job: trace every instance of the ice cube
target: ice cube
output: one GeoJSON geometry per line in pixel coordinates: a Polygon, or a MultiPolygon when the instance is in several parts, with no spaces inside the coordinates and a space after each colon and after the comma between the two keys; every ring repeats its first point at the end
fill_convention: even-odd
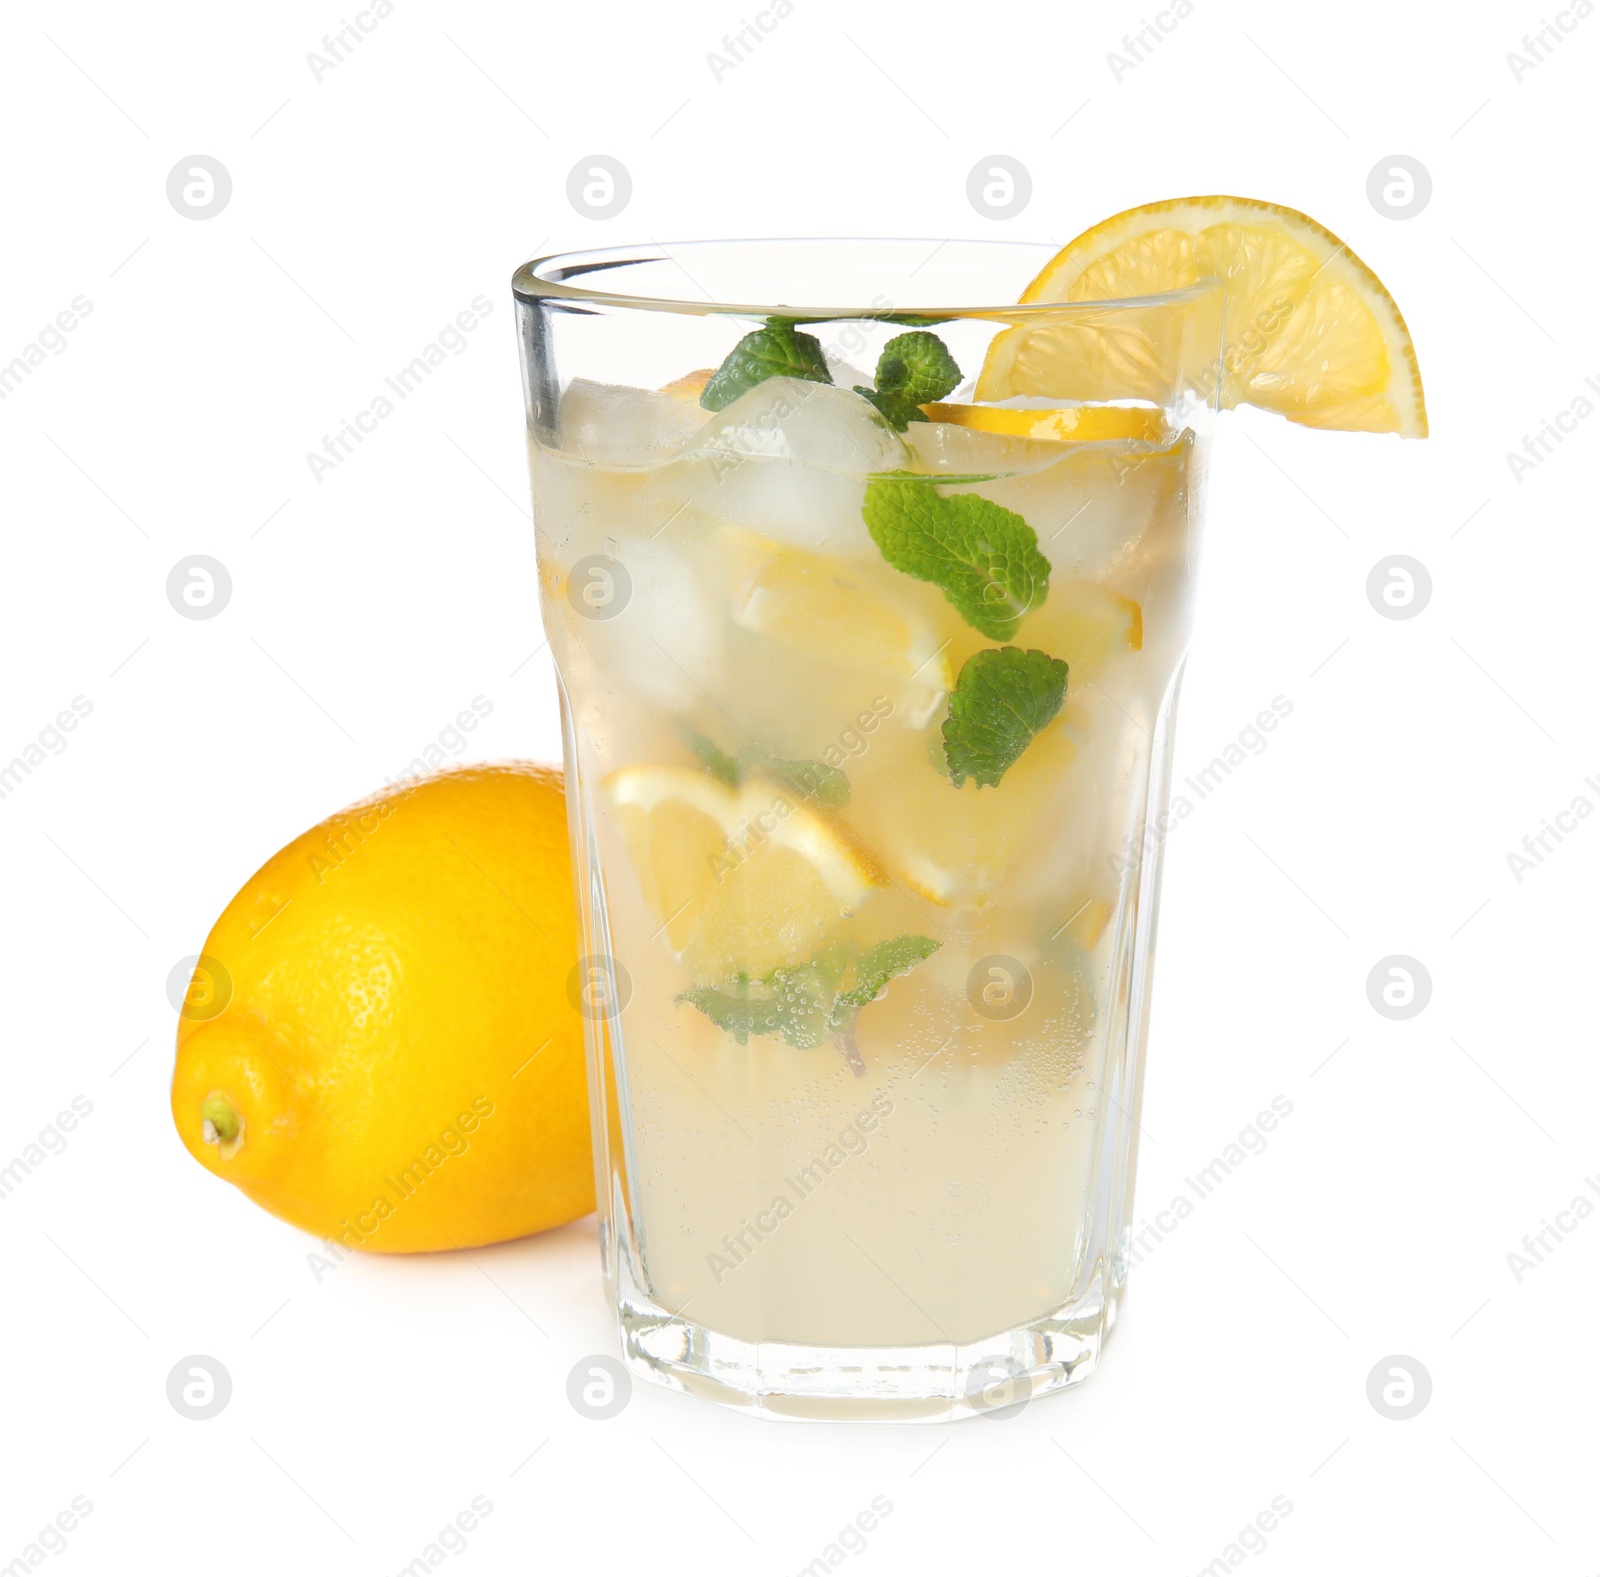
{"type": "Polygon", "coordinates": [[[774,377],[752,387],[720,412],[698,433],[691,447],[698,452],[795,460],[854,478],[907,465],[908,449],[869,403],[851,389],[785,377],[774,377]]]}
{"type": "Polygon", "coordinates": [[[1065,576],[1107,576],[1148,532],[1160,532],[1174,513],[1176,497],[1187,465],[1189,444],[1183,439],[1165,446],[1133,441],[1058,444],[1059,460],[1054,464],[972,485],[971,490],[1021,515],[1035,531],[1041,551],[1051,562],[1053,572],[1065,576]]]}
{"type": "Polygon", "coordinates": [[[911,422],[904,438],[915,457],[913,468],[930,473],[1002,476],[1024,474],[1046,468],[1062,459],[1062,445],[1057,441],[1039,440],[969,428],[956,422],[911,422]]]}
{"type": "Polygon", "coordinates": [[[562,449],[587,459],[614,464],[647,464],[682,450],[693,433],[703,424],[705,413],[693,402],[665,393],[574,378],[563,396],[560,409],[560,440],[562,449]]]}
{"type": "Polygon", "coordinates": [[[671,469],[694,513],[722,525],[738,527],[785,545],[843,557],[873,556],[877,553],[862,516],[866,481],[792,460],[747,456],[699,456],[675,463],[671,469]]]}
{"type": "Polygon", "coordinates": [[[944,705],[952,679],[939,620],[928,616],[928,589],[880,562],[779,551],[756,564],[733,601],[733,622],[750,636],[730,648],[731,664],[786,738],[795,728],[808,729],[817,737],[816,749],[850,749],[850,740],[863,746],[860,728],[871,734],[885,718],[904,728],[923,729],[944,705]]]}
{"type": "Polygon", "coordinates": [[[866,476],[873,471],[903,468],[910,453],[867,402],[847,389],[788,378],[772,378],[750,389],[704,426],[692,441],[687,453],[658,473],[662,489],[675,492],[696,514],[795,547],[850,557],[877,555],[862,518],[866,476]]]}
{"type": "Polygon", "coordinates": [[[629,694],[678,712],[702,701],[708,684],[715,690],[717,673],[724,656],[726,618],[721,604],[727,592],[692,556],[663,541],[637,538],[612,542],[603,565],[606,602],[585,603],[584,588],[596,575],[588,560],[580,560],[585,584],[576,584],[571,569],[557,581],[558,606],[568,615],[575,644],[594,669],[597,686],[629,694]]]}
{"type": "Polygon", "coordinates": [[[825,358],[833,383],[838,387],[852,390],[859,386],[872,387],[874,379],[869,375],[855,368],[848,363],[836,358],[825,350],[825,358]]]}

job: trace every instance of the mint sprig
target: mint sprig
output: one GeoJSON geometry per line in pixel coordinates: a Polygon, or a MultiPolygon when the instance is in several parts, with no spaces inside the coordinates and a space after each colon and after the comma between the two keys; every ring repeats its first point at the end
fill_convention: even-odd
{"type": "Polygon", "coordinates": [[[706,736],[684,725],[680,730],[686,743],[709,773],[730,788],[738,788],[749,771],[761,771],[801,801],[830,810],[840,809],[850,798],[850,782],[842,771],[818,760],[784,758],[756,746],[745,747],[736,757],[724,751],[706,736]]]}
{"type": "Polygon", "coordinates": [[[909,405],[895,394],[882,392],[866,386],[857,385],[852,389],[875,407],[888,425],[897,433],[905,433],[912,421],[926,422],[929,418],[914,405],[909,405]]]}
{"type": "Polygon", "coordinates": [[[748,769],[760,770],[807,803],[827,809],[839,809],[848,801],[851,790],[846,774],[824,762],[808,759],[792,760],[757,751],[747,751],[741,757],[741,763],[748,769]]]}
{"type": "Polygon", "coordinates": [[[941,339],[929,331],[916,331],[897,336],[884,346],[877,365],[875,383],[879,392],[893,394],[917,406],[941,400],[960,383],[960,368],[941,339]]]}
{"type": "Polygon", "coordinates": [[[1004,647],[980,650],[965,662],[950,696],[948,714],[942,728],[945,754],[952,782],[960,788],[969,776],[981,786],[997,786],[1006,772],[1017,761],[1037,734],[1054,719],[1063,704],[1068,674],[1068,663],[1041,651],[1004,647]]]}
{"type": "Polygon", "coordinates": [[[678,1000],[690,1003],[743,1046],[753,1037],[778,1036],[795,1049],[810,1050],[833,1038],[854,1071],[865,1071],[854,1041],[854,1022],[860,1010],[880,994],[892,979],[908,973],[942,945],[930,938],[909,934],[879,942],[862,952],[852,944],[836,944],[802,965],[776,970],[756,981],[742,976],[729,989],[696,986],[680,994],[678,1000]]]}
{"type": "Polygon", "coordinates": [[[887,561],[898,570],[938,586],[968,624],[993,640],[1009,640],[1026,614],[1046,600],[1051,564],[1039,550],[1036,533],[1020,515],[975,494],[945,495],[938,490],[942,479],[895,473],[872,477],[866,489],[862,515],[873,539],[887,561]]]}
{"type": "MultiPolygon", "coordinates": [[[[762,327],[743,336],[708,381],[699,399],[702,408],[719,412],[751,388],[772,377],[785,376],[831,385],[832,378],[820,340],[798,328],[798,320],[774,315],[762,327]]],[[[905,433],[911,421],[927,421],[919,406],[945,397],[960,382],[960,368],[938,336],[923,329],[899,335],[888,341],[880,355],[874,379],[876,387],[856,386],[855,391],[872,403],[895,431],[905,433]]]]}
{"type": "Polygon", "coordinates": [[[863,952],[855,967],[855,984],[840,994],[838,1000],[841,1005],[859,1009],[876,998],[892,979],[908,973],[942,945],[929,938],[914,934],[906,934],[873,944],[863,952]]]}
{"type": "Polygon", "coordinates": [[[728,788],[736,788],[741,784],[742,772],[738,758],[723,751],[708,737],[685,725],[680,725],[680,732],[685,742],[706,770],[728,788]]]}
{"type": "Polygon", "coordinates": [[[796,328],[796,320],[772,316],[763,327],[742,337],[707,383],[699,402],[703,408],[718,412],[753,387],[771,377],[784,376],[831,385],[832,380],[819,339],[796,328]]]}
{"type": "Polygon", "coordinates": [[[870,401],[897,432],[905,432],[912,421],[928,421],[920,406],[942,399],[960,383],[961,370],[940,338],[929,331],[915,331],[891,338],[881,351],[875,374],[875,389],[856,385],[854,391],[870,401]]]}

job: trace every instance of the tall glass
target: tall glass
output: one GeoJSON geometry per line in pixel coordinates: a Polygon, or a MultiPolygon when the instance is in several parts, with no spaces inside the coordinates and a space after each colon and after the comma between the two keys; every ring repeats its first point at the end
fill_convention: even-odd
{"type": "Polygon", "coordinates": [[[587,1026],[603,1258],[627,1360],[637,1372],[713,1400],[785,1416],[944,1419],[1012,1404],[1088,1377],[1122,1296],[1175,705],[1189,632],[1202,474],[1222,352],[1217,287],[1134,301],[1017,305],[1052,249],[975,242],[713,242],[565,255],[531,261],[515,275],[544,619],[560,678],[571,833],[584,954],[569,993],[587,1026]]]}

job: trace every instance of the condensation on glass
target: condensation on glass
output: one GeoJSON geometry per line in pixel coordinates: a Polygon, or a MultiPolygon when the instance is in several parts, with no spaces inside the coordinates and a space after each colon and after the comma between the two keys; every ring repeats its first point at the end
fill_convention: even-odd
{"type": "Polygon", "coordinates": [[[714,1400],[789,1417],[943,1419],[1009,1406],[1088,1376],[1122,1299],[1175,706],[1189,633],[1204,463],[1218,384],[1219,309],[1214,289],[1131,302],[1012,306],[1050,248],[895,241],[735,243],[574,254],[531,262],[515,276],[543,613],[560,681],[582,954],[571,997],[587,1028],[604,1268],[627,1362],[640,1374],[714,1400]],[[890,389],[906,335],[937,336],[960,378],[923,421],[856,391],[890,389]],[[1002,703],[1029,725],[997,781],[956,780],[954,747],[989,762],[1002,703]],[[743,340],[750,355],[800,355],[800,375],[710,377],[743,340]],[[956,560],[983,556],[994,585],[917,555],[937,548],[956,560]],[[1031,392],[995,400],[988,366],[1009,365],[1031,392]],[[1020,594],[1014,563],[1036,566],[1020,594]]]}

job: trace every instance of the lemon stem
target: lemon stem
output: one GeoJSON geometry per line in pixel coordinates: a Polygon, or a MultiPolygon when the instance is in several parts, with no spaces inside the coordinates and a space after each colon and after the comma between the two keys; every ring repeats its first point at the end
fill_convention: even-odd
{"type": "Polygon", "coordinates": [[[204,1101],[201,1108],[202,1121],[209,1125],[221,1142],[226,1144],[237,1138],[241,1127],[240,1115],[229,1097],[220,1092],[213,1092],[204,1101]]]}

